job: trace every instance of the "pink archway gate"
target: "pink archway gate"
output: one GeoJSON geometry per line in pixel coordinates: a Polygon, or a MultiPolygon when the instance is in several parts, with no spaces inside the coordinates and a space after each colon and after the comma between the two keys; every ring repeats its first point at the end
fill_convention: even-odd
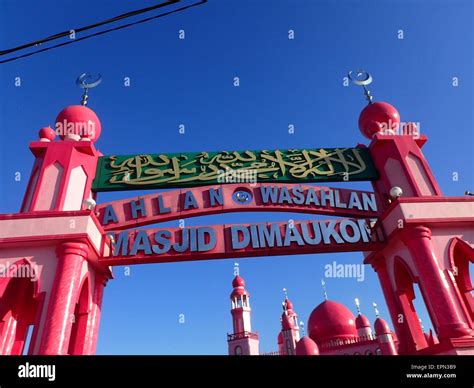
{"type": "Polygon", "coordinates": [[[170,262],[224,258],[257,257],[265,256],[350,251],[369,251],[377,249],[383,240],[382,233],[374,234],[370,230],[379,214],[376,197],[372,192],[295,184],[247,184],[209,186],[169,191],[100,204],[96,209],[96,213],[103,227],[112,238],[111,256],[100,258],[101,262],[108,265],[117,265],[170,262]],[[337,219],[309,222],[303,221],[291,222],[203,226],[141,230],[126,230],[157,223],[187,218],[229,212],[292,212],[343,217],[352,216],[352,219],[337,219]],[[168,250],[157,246],[153,239],[159,233],[161,246],[168,245],[168,250]],[[187,247],[183,247],[183,240],[190,240],[187,247]],[[246,196],[244,201],[240,200],[238,194],[246,196]]]}
{"type": "Polygon", "coordinates": [[[29,144],[35,161],[19,214],[0,214],[0,266],[26,260],[40,276],[35,286],[25,286],[26,281],[0,282],[1,327],[0,340],[4,352],[23,353],[26,324],[34,326],[29,354],[94,354],[96,346],[104,285],[113,277],[109,265],[326,252],[364,251],[366,264],[372,265],[378,275],[393,323],[407,312],[400,303],[400,277],[408,276],[396,270],[397,258],[401,256],[424,293],[439,341],[412,347],[404,325],[395,325],[401,352],[419,354],[474,354],[472,299],[469,295],[469,259],[474,243],[474,197],[446,197],[442,193],[421,150],[427,140],[426,136],[382,130],[401,123],[397,110],[387,103],[370,103],[362,112],[358,122],[361,132],[370,139],[369,147],[359,144],[356,148],[317,149],[145,155],[103,156],[93,145],[101,131],[100,121],[92,110],[84,106],[71,106],[61,112],[56,121],[73,123],[72,128],[81,128],[81,122],[94,123],[94,133],[62,133],[60,141],[55,141],[55,132],[50,128],[41,129],[38,140],[29,144]],[[139,229],[144,226],[178,219],[237,211],[263,211],[305,213],[333,217],[328,219],[291,222],[139,229]],[[96,205],[97,193],[101,191],[176,188],[180,189],[96,205]],[[220,171],[254,169],[258,184],[219,184],[220,171]],[[372,181],[374,193],[312,186],[308,183],[365,181],[372,181]],[[25,307],[10,290],[19,286],[36,307],[34,311],[25,307]],[[15,321],[22,323],[19,331],[9,324],[15,321]],[[17,310],[26,310],[24,315],[14,318],[17,310]]]}

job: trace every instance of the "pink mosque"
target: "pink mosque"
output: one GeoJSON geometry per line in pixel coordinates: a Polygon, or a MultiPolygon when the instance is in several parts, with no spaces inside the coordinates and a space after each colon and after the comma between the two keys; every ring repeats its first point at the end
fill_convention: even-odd
{"type": "MultiPolygon", "coordinates": [[[[286,297],[282,304],[283,310],[281,317],[281,330],[278,335],[278,351],[273,353],[267,353],[263,355],[305,355],[309,356],[322,355],[398,355],[398,342],[395,334],[390,328],[386,321],[377,315],[374,325],[374,332],[370,320],[358,311],[357,317],[344,305],[327,299],[316,307],[311,313],[308,323],[308,336],[301,335],[300,324],[292,302],[286,297]]],[[[233,290],[230,296],[233,328],[233,333],[228,335],[228,347],[229,355],[259,355],[259,336],[251,330],[251,311],[249,294],[245,287],[245,280],[238,274],[232,282],[233,290]]],[[[431,333],[424,333],[427,345],[432,346],[439,342],[431,333]]]]}

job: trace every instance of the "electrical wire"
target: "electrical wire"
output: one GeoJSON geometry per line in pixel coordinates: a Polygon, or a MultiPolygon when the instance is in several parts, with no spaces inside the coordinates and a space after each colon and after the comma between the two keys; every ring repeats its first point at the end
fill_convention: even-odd
{"type": "MultiPolygon", "coordinates": [[[[202,1],[185,6],[157,15],[126,24],[95,33],[79,38],[25,54],[3,60],[0,61],[1,64],[32,56],[33,55],[51,50],[85,40],[94,37],[106,34],[115,31],[123,29],[176,13],[182,11],[201,5],[207,2],[207,0],[200,0],[202,1]]],[[[165,3],[161,3],[153,6],[134,11],[129,12],[104,21],[76,29],[73,31],[78,32],[88,30],[102,25],[107,24],[133,16],[154,10],[161,7],[174,4],[179,2],[182,0],[170,0],[165,3]]],[[[61,38],[65,36],[69,36],[71,32],[67,31],[68,32],[62,32],[43,39],[16,47],[8,50],[0,51],[0,55],[3,55],[17,51],[46,42],[61,38]]]]}
{"type": "Polygon", "coordinates": [[[15,47],[10,49],[0,51],[0,56],[30,47],[42,44],[43,43],[58,39],[62,37],[70,35],[71,31],[78,32],[82,32],[91,29],[120,20],[157,9],[180,1],[182,0],[167,0],[166,2],[157,4],[153,6],[148,7],[133,11],[99,22],[79,28],[73,29],[52,35],[48,37],[35,41],[15,47]]]}

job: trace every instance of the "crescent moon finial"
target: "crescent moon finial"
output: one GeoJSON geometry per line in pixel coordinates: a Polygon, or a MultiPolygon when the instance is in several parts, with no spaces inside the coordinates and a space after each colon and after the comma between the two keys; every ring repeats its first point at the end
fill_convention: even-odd
{"type": "Polygon", "coordinates": [[[77,84],[80,88],[84,89],[84,93],[82,97],[81,104],[83,106],[87,105],[88,99],[88,93],[89,89],[91,89],[97,86],[102,82],[102,78],[101,74],[82,73],[76,80],[76,86],[77,84]]]}
{"type": "Polygon", "coordinates": [[[371,75],[367,71],[360,69],[355,72],[351,70],[348,74],[348,77],[355,85],[362,86],[364,90],[364,93],[369,104],[373,103],[373,96],[372,96],[370,91],[368,90],[366,86],[372,83],[373,79],[371,75]]]}

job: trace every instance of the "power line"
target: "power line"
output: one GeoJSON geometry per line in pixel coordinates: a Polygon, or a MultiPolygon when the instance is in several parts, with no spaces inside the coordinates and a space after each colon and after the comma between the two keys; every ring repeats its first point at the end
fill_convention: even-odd
{"type": "MultiPolygon", "coordinates": [[[[66,42],[55,45],[29,53],[10,58],[0,61],[0,64],[10,62],[44,52],[75,43],[94,37],[140,24],[156,19],[201,5],[207,2],[207,0],[200,0],[199,2],[178,8],[174,10],[123,25],[95,33],[66,42]]],[[[147,12],[162,7],[180,2],[182,0],[169,0],[169,1],[138,10],[129,12],[104,21],[73,30],[74,32],[79,32],[95,28],[102,25],[107,24],[126,18],[147,12]]],[[[0,51],[0,55],[5,55],[5,54],[17,51],[46,42],[54,40],[65,36],[69,36],[71,32],[67,31],[33,42],[22,45],[8,50],[0,51]]]]}
{"type": "Polygon", "coordinates": [[[168,0],[163,3],[156,4],[156,5],[129,12],[103,21],[82,27],[59,33],[52,35],[48,37],[25,44],[9,49],[0,51],[0,55],[3,55],[34,46],[70,35],[71,31],[78,32],[85,31],[91,29],[123,19],[143,13],[149,12],[156,9],[181,1],[182,0],[168,0]]]}

